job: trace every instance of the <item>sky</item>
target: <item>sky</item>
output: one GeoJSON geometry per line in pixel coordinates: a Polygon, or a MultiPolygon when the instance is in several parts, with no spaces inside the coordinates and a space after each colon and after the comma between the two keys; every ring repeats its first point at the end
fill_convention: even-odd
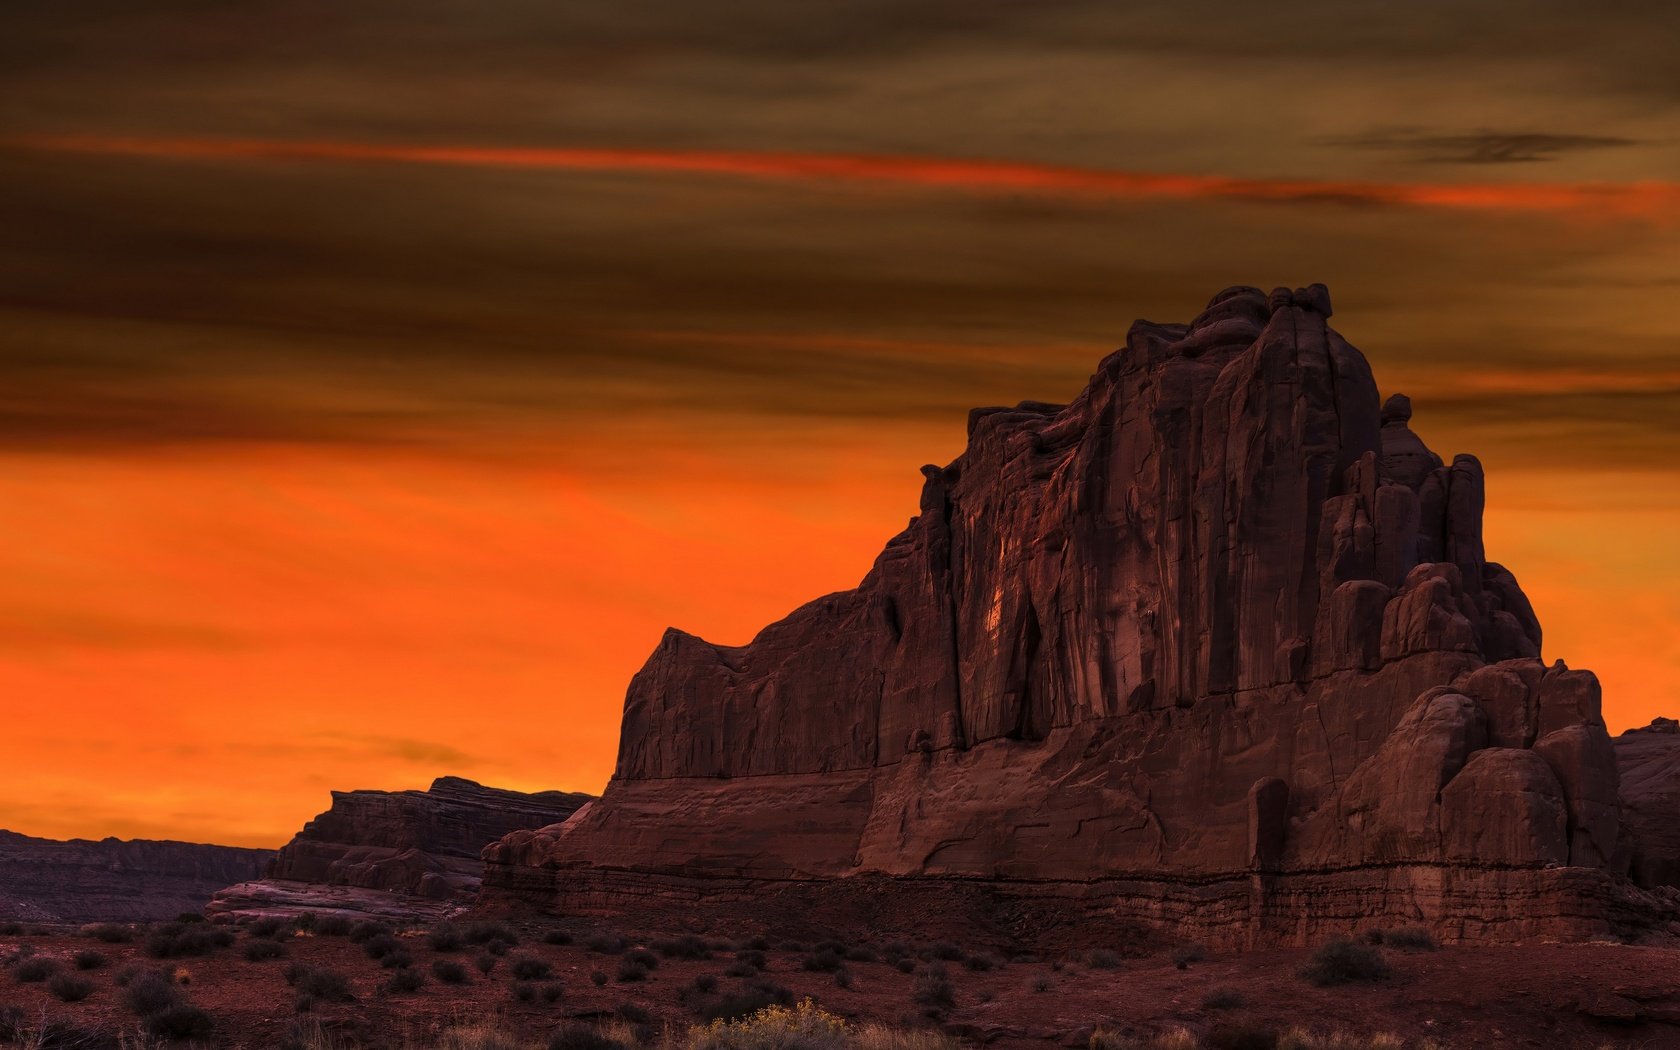
{"type": "Polygon", "coordinates": [[[1186,321],[1221,287],[1330,284],[1337,328],[1371,358],[1381,389],[1414,397],[1414,427],[1439,453],[1475,452],[1489,472],[1488,548],[1526,587],[1546,628],[1545,656],[1598,671],[1613,732],[1680,707],[1680,184],[1680,5],[1642,0],[1596,8],[1547,0],[1408,3],[827,2],[325,0],[8,3],[0,17],[0,827],[49,837],[120,835],[278,846],[340,788],[416,788],[445,773],[512,788],[599,790],[612,770],[623,689],[668,624],[733,645],[812,596],[853,585],[917,506],[921,465],[957,455],[970,406],[1071,398],[1135,318],[1186,321]]]}

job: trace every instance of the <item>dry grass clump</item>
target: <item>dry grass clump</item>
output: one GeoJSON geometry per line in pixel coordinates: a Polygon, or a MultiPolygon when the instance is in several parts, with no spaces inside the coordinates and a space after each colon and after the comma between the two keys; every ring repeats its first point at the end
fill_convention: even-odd
{"type": "Polygon", "coordinates": [[[691,1028],[683,1043],[685,1050],[848,1050],[850,1043],[848,1028],[844,1020],[820,1009],[808,998],[791,1007],[769,1006],[744,1019],[732,1022],[716,1021],[707,1026],[691,1028]]]}
{"type": "Polygon", "coordinates": [[[1303,978],[1317,986],[1330,986],[1356,982],[1375,982],[1387,976],[1390,970],[1379,948],[1341,937],[1327,942],[1314,951],[1309,963],[1299,972],[1303,978]]]}
{"type": "Polygon", "coordinates": [[[1199,1044],[1194,1034],[1183,1028],[1177,1028],[1146,1037],[1136,1037],[1123,1034],[1106,1027],[1100,1027],[1093,1031],[1088,1041],[1088,1050],[1199,1050],[1199,1044]]]}
{"type": "Polygon", "coordinates": [[[1316,1033],[1300,1028],[1292,1028],[1283,1033],[1278,1040],[1278,1050],[1404,1050],[1406,1043],[1402,1037],[1390,1033],[1360,1034],[1339,1030],[1326,1033],[1316,1033]]]}

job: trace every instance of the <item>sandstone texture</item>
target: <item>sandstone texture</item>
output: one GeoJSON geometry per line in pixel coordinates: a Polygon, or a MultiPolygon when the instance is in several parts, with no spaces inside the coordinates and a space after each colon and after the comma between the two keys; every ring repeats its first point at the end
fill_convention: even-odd
{"type": "Polygon", "coordinates": [[[1622,807],[1621,814],[1630,869],[1635,880],[1645,885],[1680,887],[1680,721],[1658,717],[1650,726],[1625,732],[1613,740],[1621,784],[1622,807]]]}
{"type": "Polygon", "coordinates": [[[1220,944],[1293,943],[1386,922],[1429,926],[1445,939],[1664,935],[1680,896],[1628,880],[1618,766],[1592,673],[1541,659],[1542,628],[1513,574],[1483,550],[1484,476],[1475,456],[1438,457],[1413,430],[1407,397],[1382,399],[1364,356],[1331,328],[1328,290],[1308,289],[1226,289],[1191,324],[1138,323],[1073,402],[974,410],[965,452],[947,467],[924,466],[920,510],[855,589],[818,598],[736,647],[670,629],[628,688],[616,774],[602,795],[561,826],[513,833],[488,850],[484,903],[590,913],[714,903],[797,917],[862,909],[877,918],[1019,914],[1022,929],[1137,921],[1220,944]]]}
{"type": "Polygon", "coordinates": [[[462,778],[445,777],[435,780],[428,790],[333,792],[332,807],[312,820],[275,856],[261,877],[220,890],[208,910],[214,916],[344,911],[399,918],[439,918],[472,903],[478,891],[482,869],[479,854],[486,845],[516,830],[538,828],[563,821],[592,796],[554,791],[529,793],[486,787],[462,778]]]}
{"type": "Polygon", "coordinates": [[[49,840],[0,830],[0,919],[52,923],[170,920],[185,912],[199,912],[220,887],[259,875],[274,855],[274,851],[162,840],[49,840]]]}

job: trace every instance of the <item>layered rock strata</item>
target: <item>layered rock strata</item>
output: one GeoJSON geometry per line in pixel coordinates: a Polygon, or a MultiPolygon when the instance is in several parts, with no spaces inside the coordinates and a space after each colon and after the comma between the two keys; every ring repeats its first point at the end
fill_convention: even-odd
{"type": "Polygon", "coordinates": [[[55,923],[148,921],[174,918],[184,912],[198,912],[223,885],[259,876],[274,855],[273,851],[163,840],[49,840],[0,830],[0,919],[55,923]]]}
{"type": "Polygon", "coordinates": [[[216,894],[208,909],[213,916],[292,913],[305,910],[357,912],[390,917],[437,918],[470,905],[478,891],[482,870],[479,855],[484,846],[516,830],[543,827],[563,821],[592,796],[554,791],[529,793],[486,787],[459,777],[437,778],[427,791],[333,791],[331,808],[311,820],[275,857],[261,878],[225,888],[216,894]]]}
{"type": "Polygon", "coordinates": [[[1295,942],[1382,922],[1429,925],[1445,938],[1635,935],[1680,915],[1666,899],[1625,880],[1618,769],[1592,673],[1541,660],[1542,628],[1512,573],[1483,551],[1484,472],[1474,456],[1437,457],[1413,430],[1406,397],[1381,399],[1366,359],[1329,326],[1329,293],[1321,285],[1295,290],[1226,289],[1189,325],[1139,322],[1070,405],[1026,403],[970,413],[968,449],[947,467],[925,466],[919,514],[888,544],[858,588],[812,601],[738,648],[670,630],[628,688],[616,774],[600,799],[559,827],[514,833],[489,849],[485,902],[590,912],[736,901],[762,916],[842,914],[865,898],[914,920],[971,909],[974,916],[1032,913],[1031,926],[1143,921],[1219,943],[1295,942]]]}

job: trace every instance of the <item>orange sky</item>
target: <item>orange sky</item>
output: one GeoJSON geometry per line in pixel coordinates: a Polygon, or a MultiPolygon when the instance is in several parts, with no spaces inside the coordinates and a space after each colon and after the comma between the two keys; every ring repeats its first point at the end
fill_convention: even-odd
{"type": "Polygon", "coordinates": [[[1418,431],[1439,453],[1476,452],[1489,472],[1488,550],[1524,584],[1546,627],[1546,654],[1599,672],[1613,730],[1680,710],[1680,223],[1680,95],[1671,68],[1678,9],[1640,0],[1599,13],[1564,4],[1415,5],[1379,16],[1327,0],[1291,11],[1208,0],[1154,6],[1059,0],[1035,5],[656,3],[637,16],[603,4],[382,0],[330,9],[275,0],[208,9],[189,0],[92,0],[76,10],[22,4],[0,16],[0,602],[0,827],[39,835],[154,836],[276,846],[325,805],[329,788],[411,788],[448,773],[511,787],[599,790],[612,765],[623,687],[668,624],[733,644],[812,596],[854,584],[915,508],[921,466],[959,453],[968,407],[1071,397],[1135,317],[1186,321],[1222,286],[1330,283],[1338,329],[1371,358],[1382,391],[1412,394],[1418,431]]]}

